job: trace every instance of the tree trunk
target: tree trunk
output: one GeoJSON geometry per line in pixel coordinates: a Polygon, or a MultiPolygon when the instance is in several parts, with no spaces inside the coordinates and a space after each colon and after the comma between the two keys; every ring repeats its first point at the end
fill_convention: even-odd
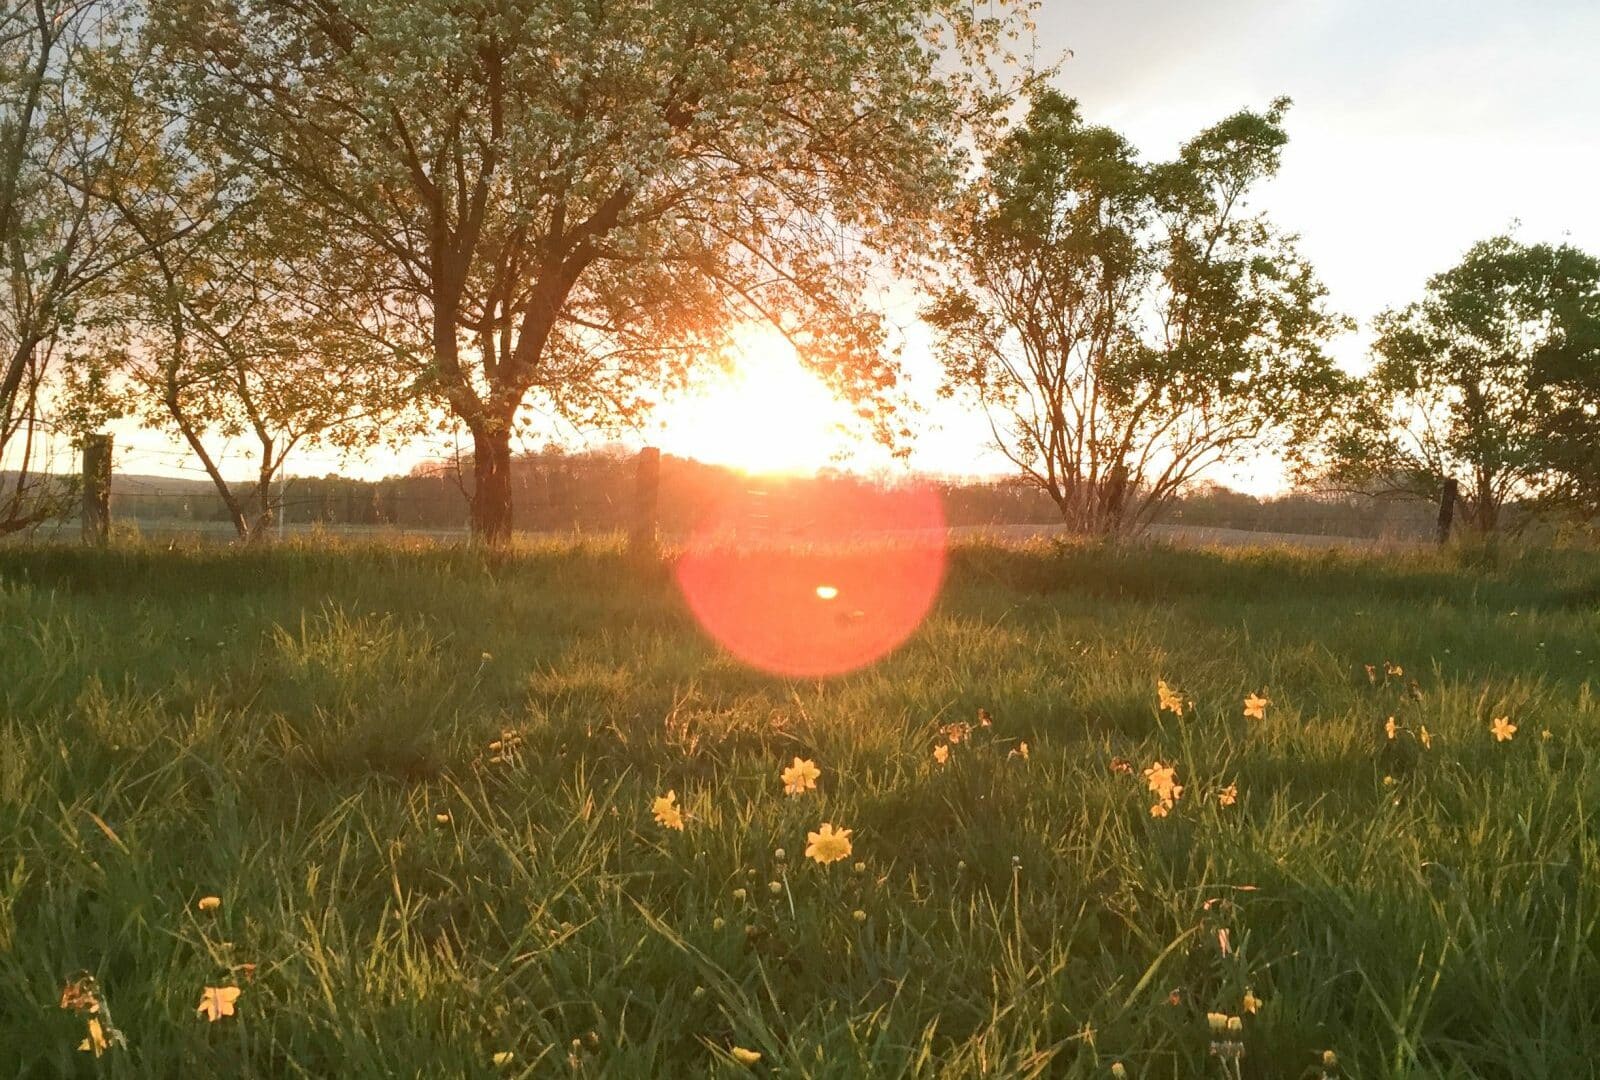
{"type": "Polygon", "coordinates": [[[1479,468],[1476,479],[1477,494],[1476,503],[1476,525],[1479,532],[1486,535],[1494,532],[1498,525],[1498,506],[1495,499],[1493,476],[1485,469],[1479,468]]]}
{"type": "Polygon", "coordinates": [[[471,499],[471,528],[474,541],[493,547],[504,546],[510,539],[513,519],[512,510],[510,426],[502,426],[473,430],[474,456],[474,486],[471,499]]]}

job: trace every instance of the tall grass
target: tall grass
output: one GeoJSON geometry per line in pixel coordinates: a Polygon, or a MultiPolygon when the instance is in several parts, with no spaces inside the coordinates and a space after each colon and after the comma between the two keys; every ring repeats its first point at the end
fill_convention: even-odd
{"type": "Polygon", "coordinates": [[[1109,1076],[1225,1076],[1205,1014],[1242,1016],[1245,1077],[1317,1076],[1332,1049],[1344,1076],[1574,1077],[1600,1059],[1600,865],[1591,808],[1600,805],[1600,566],[1579,553],[1431,553],[1373,558],[1330,552],[958,547],[939,606],[910,643],[874,667],[830,682],[781,681],[741,667],[701,636],[667,576],[630,566],[619,546],[532,547],[500,561],[449,548],[0,549],[0,1075],[696,1076],[739,1071],[731,1047],[760,1052],[759,1070],[794,1076],[1109,1076]],[[127,1043],[98,1058],[78,1050],[86,1020],[57,1004],[65,981],[92,972],[127,1043]],[[825,820],[854,830],[855,855],[827,868],[805,859],[806,834],[825,820]],[[1160,819],[1139,773],[1155,760],[1176,764],[1184,796],[1160,819]],[[203,986],[240,985],[237,1016],[212,1024],[195,1015],[203,986]],[[798,754],[821,766],[820,791],[786,798],[777,771],[798,754]],[[689,818],[681,834],[651,821],[650,800],[673,789],[689,818]],[[974,721],[981,707],[994,717],[936,763],[944,725],[974,721]],[[1190,699],[1182,718],[1157,710],[1158,678],[1190,699]],[[1272,699],[1264,721],[1244,718],[1240,701],[1255,690],[1272,699]],[[1509,743],[1488,734],[1500,715],[1519,727],[1509,743]]]}

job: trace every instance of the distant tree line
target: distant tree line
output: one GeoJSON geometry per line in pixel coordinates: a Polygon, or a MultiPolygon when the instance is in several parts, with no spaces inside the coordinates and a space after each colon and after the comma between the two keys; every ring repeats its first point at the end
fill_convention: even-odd
{"type": "MultiPolygon", "coordinates": [[[[1432,527],[1432,506],[1420,499],[1376,501],[1358,496],[1295,494],[1262,499],[1209,483],[1198,485],[1166,504],[1154,523],[1284,533],[1422,540],[1432,527]]],[[[284,490],[278,519],[290,526],[385,527],[401,530],[461,531],[470,527],[470,506],[463,489],[464,477],[452,466],[437,464],[418,468],[408,475],[368,481],[334,475],[293,478],[284,490]]],[[[512,482],[522,528],[532,531],[610,533],[627,530],[633,523],[636,457],[622,450],[569,453],[554,449],[513,458],[512,482]]],[[[810,477],[753,477],[728,469],[668,455],[662,458],[658,524],[666,536],[686,536],[715,508],[737,499],[749,503],[755,490],[763,498],[820,505],[875,482],[844,472],[810,477]]],[[[936,481],[950,526],[1060,526],[1059,510],[1046,493],[1021,478],[936,481]]],[[[152,529],[181,531],[190,523],[232,523],[229,509],[207,482],[154,478],[114,479],[112,503],[115,517],[152,529]]]]}

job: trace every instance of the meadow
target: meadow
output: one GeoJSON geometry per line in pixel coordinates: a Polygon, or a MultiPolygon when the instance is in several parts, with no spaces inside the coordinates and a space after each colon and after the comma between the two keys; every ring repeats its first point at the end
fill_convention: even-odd
{"type": "Polygon", "coordinates": [[[501,559],[447,546],[293,544],[265,549],[0,547],[0,1076],[1578,1077],[1600,1060],[1600,703],[1600,561],[1584,552],[1452,550],[1404,553],[958,545],[936,608],[910,641],[876,666],[825,682],[777,678],[743,667],[701,634],[667,574],[631,564],[618,544],[528,545],[501,559]],[[824,822],[849,831],[849,845],[809,842],[824,822]]]}

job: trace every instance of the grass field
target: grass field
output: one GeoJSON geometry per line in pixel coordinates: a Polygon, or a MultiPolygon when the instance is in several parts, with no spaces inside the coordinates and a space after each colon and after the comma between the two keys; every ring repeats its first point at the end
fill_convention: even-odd
{"type": "Polygon", "coordinates": [[[910,643],[873,668],[829,682],[790,682],[743,669],[700,635],[668,577],[632,570],[616,548],[532,548],[497,564],[453,548],[0,550],[0,1075],[215,1076],[1116,1076],[1400,1077],[1579,1077],[1600,1061],[1600,561],[1581,553],[1421,554],[958,547],[938,607],[910,643]],[[80,1049],[89,1015],[59,1006],[65,984],[90,972],[105,1020],[127,1040],[99,1057],[80,1049]],[[853,853],[828,866],[806,858],[807,834],[824,822],[852,830],[853,853]],[[210,1024],[196,1012],[204,987],[239,987],[235,1015],[210,1024]],[[816,791],[786,796],[779,771],[798,755],[821,769],[816,791]],[[1159,760],[1184,789],[1163,817],[1143,772],[1159,760]],[[652,801],[671,789],[686,819],[680,832],[652,820],[652,801]],[[1183,697],[1183,715],[1159,709],[1158,680],[1183,697]],[[1262,720],[1242,715],[1253,692],[1271,699],[1262,720]],[[1500,716],[1517,728],[1506,742],[1489,731],[1500,716]]]}

